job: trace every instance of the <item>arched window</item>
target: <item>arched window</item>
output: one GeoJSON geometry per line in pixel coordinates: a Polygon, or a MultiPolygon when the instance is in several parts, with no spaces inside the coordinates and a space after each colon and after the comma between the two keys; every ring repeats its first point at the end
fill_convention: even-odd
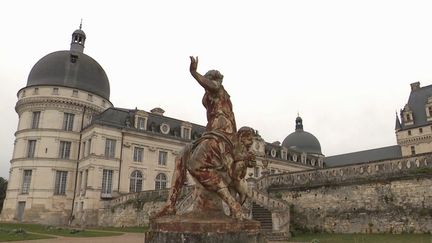
{"type": "Polygon", "coordinates": [[[155,185],[155,189],[157,190],[161,189],[165,189],[166,187],[167,182],[167,178],[165,174],[164,173],[160,173],[156,176],[155,185]]]}
{"type": "Polygon", "coordinates": [[[136,170],[132,172],[130,179],[130,192],[138,192],[142,191],[143,177],[142,173],[140,171],[136,170]]]}

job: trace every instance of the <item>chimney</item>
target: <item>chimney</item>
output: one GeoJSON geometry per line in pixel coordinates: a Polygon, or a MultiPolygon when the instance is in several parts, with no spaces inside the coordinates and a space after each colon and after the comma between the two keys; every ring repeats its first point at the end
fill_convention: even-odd
{"type": "Polygon", "coordinates": [[[409,84],[411,85],[411,91],[416,91],[414,90],[420,89],[420,82],[417,82],[409,84]]]}
{"type": "Polygon", "coordinates": [[[162,108],[158,107],[157,107],[153,109],[152,108],[151,113],[163,116],[164,112],[165,112],[162,108]]]}

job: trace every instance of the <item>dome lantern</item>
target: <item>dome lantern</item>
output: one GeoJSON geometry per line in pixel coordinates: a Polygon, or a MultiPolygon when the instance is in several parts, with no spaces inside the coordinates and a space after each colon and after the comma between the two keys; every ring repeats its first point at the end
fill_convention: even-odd
{"type": "Polygon", "coordinates": [[[84,46],[86,38],[85,32],[82,29],[82,19],[79,28],[80,29],[75,30],[72,35],[71,46],[70,50],[73,51],[80,52],[82,53],[84,49],[85,46],[84,46]]]}

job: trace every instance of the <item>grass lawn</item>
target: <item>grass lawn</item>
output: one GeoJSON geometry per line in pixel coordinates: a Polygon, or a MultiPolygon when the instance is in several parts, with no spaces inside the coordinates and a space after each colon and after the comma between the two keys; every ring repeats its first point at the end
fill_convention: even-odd
{"type": "Polygon", "coordinates": [[[92,228],[89,230],[96,230],[111,231],[120,232],[137,233],[145,233],[148,229],[148,227],[144,227],[145,226],[141,227],[102,227],[92,228]]]}
{"type": "Polygon", "coordinates": [[[296,236],[290,239],[290,241],[305,242],[310,242],[314,239],[317,239],[319,243],[375,243],[432,243],[432,234],[305,234],[296,236]]]}
{"type": "Polygon", "coordinates": [[[50,236],[42,235],[27,233],[16,233],[12,231],[2,230],[0,228],[0,240],[1,242],[6,241],[19,241],[28,240],[43,239],[56,238],[50,236]]]}
{"type": "Polygon", "coordinates": [[[0,228],[7,230],[19,229],[23,229],[28,232],[32,232],[36,233],[54,235],[69,237],[91,237],[112,236],[120,235],[123,233],[113,232],[100,231],[86,230],[82,230],[63,227],[49,226],[34,224],[26,224],[4,223],[0,223],[0,228]]]}

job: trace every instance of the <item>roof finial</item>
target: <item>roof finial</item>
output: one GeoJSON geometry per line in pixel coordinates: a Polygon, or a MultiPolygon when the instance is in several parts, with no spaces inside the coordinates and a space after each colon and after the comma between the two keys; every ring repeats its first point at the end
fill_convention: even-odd
{"type": "Polygon", "coordinates": [[[297,112],[297,116],[300,117],[299,112],[298,110],[297,112]]]}
{"type": "Polygon", "coordinates": [[[79,28],[81,31],[82,27],[82,17],[81,19],[79,28]]]}

